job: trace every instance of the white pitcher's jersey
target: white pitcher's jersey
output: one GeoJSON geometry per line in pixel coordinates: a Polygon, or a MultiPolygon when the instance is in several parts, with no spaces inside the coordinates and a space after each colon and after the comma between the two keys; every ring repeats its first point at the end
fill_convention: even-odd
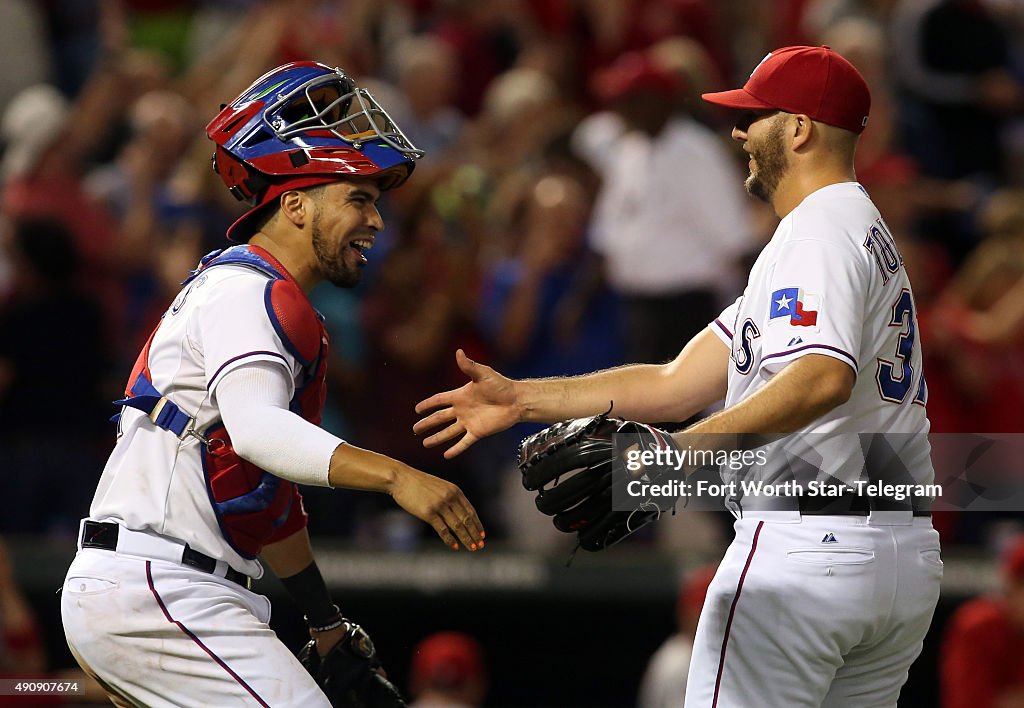
{"type": "MultiPolygon", "coordinates": [[[[269,275],[245,265],[226,265],[204,271],[183,289],[165,313],[148,347],[148,367],[153,386],[196,419],[195,429],[202,432],[221,419],[216,404],[216,385],[229,370],[257,361],[277,362],[291,372],[290,397],[303,367],[287,349],[271,323],[263,300],[269,275]]],[[[229,546],[220,530],[207,487],[199,441],[189,435],[180,440],[175,434],[154,426],[143,412],[126,407],[120,417],[118,440],[101,476],[89,513],[93,520],[116,520],[133,530],[149,530],[188,543],[191,547],[253,577],[260,577],[263,569],[257,561],[244,558],[229,546]]]]}
{"type": "Polygon", "coordinates": [[[915,484],[931,484],[934,478],[927,435],[929,427],[925,409],[926,395],[915,305],[908,277],[891,233],[861,184],[851,182],[829,185],[809,195],[781,221],[775,233],[754,264],[744,293],[712,323],[711,328],[732,348],[726,406],[734,405],[755,393],[790,362],[806,354],[822,354],[850,365],[857,378],[850,399],[796,433],[819,452],[819,478],[852,482],[859,479],[865,463],[857,433],[895,433],[900,445],[899,456],[911,479],[889,480],[915,484]]]}

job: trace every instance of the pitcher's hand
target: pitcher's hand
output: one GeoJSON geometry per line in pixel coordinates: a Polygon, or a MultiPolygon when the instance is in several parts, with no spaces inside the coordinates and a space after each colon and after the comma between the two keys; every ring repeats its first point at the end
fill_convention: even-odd
{"type": "Polygon", "coordinates": [[[415,409],[418,414],[424,415],[413,427],[414,433],[421,434],[441,428],[422,441],[425,447],[434,447],[459,438],[444,453],[445,458],[450,459],[460,454],[478,440],[506,429],[521,421],[521,413],[516,399],[515,382],[487,366],[476,362],[467,357],[463,350],[459,349],[456,353],[457,365],[471,380],[460,388],[436,394],[418,403],[415,409]]]}

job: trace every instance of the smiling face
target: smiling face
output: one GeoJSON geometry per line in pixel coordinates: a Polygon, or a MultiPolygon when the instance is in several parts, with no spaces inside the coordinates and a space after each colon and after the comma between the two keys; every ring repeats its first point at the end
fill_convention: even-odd
{"type": "Polygon", "coordinates": [[[353,287],[360,282],[362,268],[368,263],[364,253],[373,246],[376,233],[383,228],[383,222],[375,204],[380,197],[380,189],[373,180],[345,180],[325,185],[310,192],[313,202],[313,215],[311,221],[312,245],[319,275],[339,287],[353,287]]]}
{"type": "Polygon", "coordinates": [[[786,114],[776,111],[743,112],[732,132],[733,138],[743,143],[745,149],[750,155],[749,168],[750,172],[744,184],[749,194],[770,203],[789,166],[789,162],[785,147],[784,131],[786,114]]]}

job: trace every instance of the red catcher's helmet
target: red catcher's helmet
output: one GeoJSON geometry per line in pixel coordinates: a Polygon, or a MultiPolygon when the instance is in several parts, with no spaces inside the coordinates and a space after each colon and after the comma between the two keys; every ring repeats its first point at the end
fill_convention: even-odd
{"type": "Polygon", "coordinates": [[[227,230],[228,239],[244,243],[252,234],[260,213],[286,191],[332,182],[344,177],[380,175],[380,189],[385,190],[399,186],[407,179],[423,152],[415,148],[376,100],[342,71],[316,62],[295,62],[275,68],[258,79],[207,125],[207,136],[217,144],[212,165],[235,197],[253,206],[227,230]]]}

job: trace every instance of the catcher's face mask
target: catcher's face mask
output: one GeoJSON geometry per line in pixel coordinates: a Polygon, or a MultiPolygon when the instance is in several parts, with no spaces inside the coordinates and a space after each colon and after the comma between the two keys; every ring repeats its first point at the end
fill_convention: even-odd
{"type": "Polygon", "coordinates": [[[357,149],[361,149],[363,143],[376,138],[400,153],[417,159],[423,155],[423,151],[416,149],[388,114],[365,88],[360,88],[338,68],[330,73],[312,78],[279,97],[265,108],[264,116],[280,140],[285,141],[307,137],[326,137],[323,132],[329,133],[357,149]]]}
{"type": "MultiPolygon", "coordinates": [[[[370,93],[340,70],[313,62],[297,62],[276,68],[261,77],[213,119],[207,127],[207,134],[216,144],[214,168],[234,195],[257,209],[266,204],[274,186],[293,179],[303,187],[347,177],[379,176],[378,185],[382,191],[399,186],[407,179],[423,152],[414,146],[370,93]]],[[[229,239],[245,240],[250,229],[240,220],[229,231],[229,239]]]]}

